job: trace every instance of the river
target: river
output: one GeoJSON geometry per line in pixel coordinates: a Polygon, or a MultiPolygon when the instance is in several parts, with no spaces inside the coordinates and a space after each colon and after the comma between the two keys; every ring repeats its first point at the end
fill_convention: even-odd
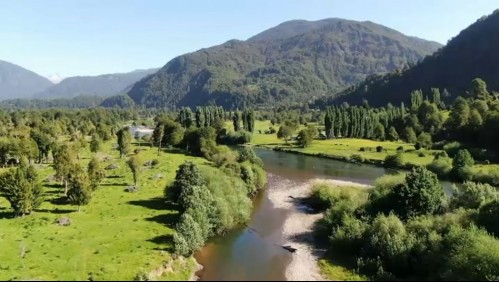
{"type": "MultiPolygon", "coordinates": [[[[283,242],[282,230],[285,219],[292,212],[290,210],[275,208],[269,197],[269,189],[285,189],[294,185],[301,185],[314,179],[331,179],[356,182],[363,184],[372,184],[375,179],[383,175],[396,173],[397,171],[368,165],[355,164],[315,157],[261,149],[254,149],[258,156],[263,160],[268,177],[267,188],[254,199],[254,208],[249,226],[235,230],[222,237],[214,238],[200,251],[194,256],[204,269],[197,274],[202,281],[222,281],[235,280],[258,281],[272,281],[285,280],[285,270],[291,259],[292,254],[280,247],[283,242]]],[[[451,183],[445,182],[443,186],[449,187],[451,183]]]]}

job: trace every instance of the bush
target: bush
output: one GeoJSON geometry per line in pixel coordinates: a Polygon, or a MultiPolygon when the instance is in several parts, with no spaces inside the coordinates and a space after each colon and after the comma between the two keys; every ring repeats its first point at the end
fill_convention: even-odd
{"type": "Polygon", "coordinates": [[[397,146],[397,152],[403,152],[404,150],[403,146],[399,146],[398,148],[397,146]]]}
{"type": "Polygon", "coordinates": [[[419,144],[419,146],[426,149],[430,149],[432,147],[432,143],[433,144],[431,135],[425,132],[424,132],[420,134],[417,139],[417,143],[415,144],[419,144]]]}
{"type": "Polygon", "coordinates": [[[448,158],[448,156],[446,152],[444,151],[440,151],[442,152],[437,152],[433,153],[434,157],[434,160],[437,160],[441,158],[448,158]]]}
{"type": "Polygon", "coordinates": [[[462,147],[462,145],[458,142],[454,142],[456,141],[452,142],[451,142],[443,146],[443,150],[448,154],[448,156],[453,158],[462,147]]]}
{"type": "Polygon", "coordinates": [[[479,211],[476,222],[479,225],[485,228],[489,232],[497,236],[499,235],[499,224],[497,224],[499,221],[499,200],[494,200],[482,206],[479,211]]]}
{"type": "Polygon", "coordinates": [[[354,161],[355,162],[362,163],[366,160],[365,159],[362,155],[358,154],[353,154],[350,156],[350,160],[354,161]]]}
{"type": "Polygon", "coordinates": [[[453,192],[450,203],[452,208],[457,208],[461,207],[469,209],[475,209],[480,207],[487,202],[499,199],[498,198],[498,193],[496,189],[488,184],[484,184],[472,182],[465,182],[461,187],[453,186],[453,192]]]}
{"type": "Polygon", "coordinates": [[[359,150],[359,151],[364,152],[367,150],[363,147],[362,146],[359,150]]]}
{"type": "Polygon", "coordinates": [[[461,280],[474,281],[497,280],[499,277],[499,241],[482,230],[475,228],[467,228],[453,227],[449,233],[444,239],[443,246],[447,246],[450,251],[445,257],[445,263],[444,268],[445,272],[442,272],[442,280],[451,281],[461,280]]]}
{"type": "Polygon", "coordinates": [[[277,131],[274,127],[270,127],[269,130],[270,134],[276,134],[277,132],[277,131]]]}
{"type": "Polygon", "coordinates": [[[252,135],[250,132],[243,130],[238,130],[240,131],[227,133],[223,131],[217,136],[217,141],[219,144],[230,145],[238,145],[245,144],[251,142],[252,135]]]}
{"type": "Polygon", "coordinates": [[[435,158],[431,163],[427,165],[427,168],[431,171],[435,173],[440,177],[444,177],[448,176],[452,169],[452,160],[449,158],[435,158]]]}
{"type": "Polygon", "coordinates": [[[363,249],[362,254],[363,258],[369,258],[373,259],[377,258],[381,259],[383,269],[396,275],[404,275],[407,271],[409,267],[409,262],[408,258],[414,242],[407,232],[403,222],[394,215],[392,214],[387,216],[383,215],[377,216],[372,223],[366,230],[366,244],[363,249]]]}
{"type": "Polygon", "coordinates": [[[244,147],[239,153],[237,158],[237,162],[242,163],[247,161],[258,166],[263,167],[263,162],[256,154],[251,147],[244,147]]]}
{"type": "Polygon", "coordinates": [[[499,186],[499,171],[495,170],[486,171],[482,170],[481,170],[473,174],[473,181],[484,183],[487,183],[494,186],[499,186]]]}
{"type": "Polygon", "coordinates": [[[418,157],[425,157],[426,156],[423,152],[419,152],[421,153],[418,153],[418,157]]]}
{"type": "Polygon", "coordinates": [[[367,194],[360,188],[356,187],[352,187],[342,186],[336,187],[327,183],[319,182],[313,185],[312,191],[307,199],[308,204],[313,208],[318,211],[323,211],[338,203],[343,201],[347,201],[351,203],[351,205],[358,206],[360,202],[364,202],[367,198],[367,194]]]}
{"type": "Polygon", "coordinates": [[[420,150],[422,147],[421,143],[417,142],[416,141],[415,145],[414,145],[416,150],[420,150]]]}
{"type": "MultiPolygon", "coordinates": [[[[331,247],[337,250],[343,254],[358,254],[361,250],[363,244],[364,236],[365,232],[368,227],[366,223],[356,218],[349,212],[343,212],[342,214],[341,223],[337,227],[333,229],[331,237],[330,236],[331,247]]],[[[328,215],[331,216],[331,213],[328,215]]]]}
{"type": "Polygon", "coordinates": [[[383,146],[377,146],[376,148],[376,152],[383,152],[383,146]]]}
{"type": "Polygon", "coordinates": [[[463,150],[459,150],[455,156],[454,157],[452,163],[453,168],[452,169],[452,173],[454,178],[459,179],[464,181],[471,180],[473,175],[471,168],[474,164],[474,160],[468,150],[464,149],[463,150]]]}
{"type": "Polygon", "coordinates": [[[405,163],[404,161],[403,154],[399,152],[393,155],[389,155],[385,157],[384,164],[386,167],[401,168],[403,167],[405,163]]]}
{"type": "Polygon", "coordinates": [[[151,166],[155,166],[159,164],[159,160],[157,159],[153,159],[151,163],[151,166]]]}

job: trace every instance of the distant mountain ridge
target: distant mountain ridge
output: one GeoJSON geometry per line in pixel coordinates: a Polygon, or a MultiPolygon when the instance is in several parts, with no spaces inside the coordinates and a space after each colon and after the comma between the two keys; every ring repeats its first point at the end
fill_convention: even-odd
{"type": "Polygon", "coordinates": [[[149,107],[167,107],[190,106],[215,103],[229,108],[240,107],[247,105],[266,105],[301,102],[327,96],[360,82],[370,75],[389,72],[420,60],[440,48],[440,44],[405,35],[392,29],[370,22],[361,22],[339,19],[327,19],[318,21],[297,20],[286,22],[262,32],[245,41],[231,40],[226,43],[179,56],[173,59],[157,72],[135,83],[127,93],[137,104],[149,107]]]}
{"type": "Polygon", "coordinates": [[[95,76],[80,76],[65,78],[60,83],[33,95],[33,98],[71,98],[82,95],[108,97],[118,94],[126,90],[126,88],[144,77],[157,71],[159,69],[147,69],[145,70],[136,70],[126,73],[107,74],[95,76]]]}
{"type": "Polygon", "coordinates": [[[54,84],[46,78],[26,69],[12,63],[0,60],[0,100],[15,98],[26,98],[37,92],[42,91],[52,86],[54,84]]]}
{"type": "Polygon", "coordinates": [[[442,93],[445,88],[448,95],[442,98],[451,102],[456,96],[463,95],[469,88],[473,79],[481,78],[487,83],[489,90],[499,91],[499,54],[498,50],[499,44],[499,10],[495,10],[491,15],[481,18],[461,32],[455,37],[449,41],[447,45],[431,56],[426,57],[422,62],[403,71],[393,72],[384,76],[374,75],[356,86],[342,92],[337,99],[330,99],[322,104],[346,102],[360,104],[364,99],[374,106],[383,106],[389,103],[409,102],[411,91],[419,89],[429,94],[431,88],[439,88],[442,93]]]}

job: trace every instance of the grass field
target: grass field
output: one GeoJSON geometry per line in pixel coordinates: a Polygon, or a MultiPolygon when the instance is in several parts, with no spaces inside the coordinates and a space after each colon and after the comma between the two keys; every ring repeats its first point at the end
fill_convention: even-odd
{"type": "MultiPolygon", "coordinates": [[[[282,147],[307,154],[324,154],[339,157],[349,157],[354,154],[362,155],[365,159],[379,161],[384,160],[387,155],[396,154],[398,146],[402,146],[404,150],[403,156],[405,162],[417,165],[428,165],[433,159],[432,153],[436,151],[422,149],[418,151],[414,150],[414,145],[402,142],[377,141],[362,139],[344,138],[340,139],[318,140],[314,140],[312,144],[308,148],[291,147],[286,144],[284,140],[278,139],[276,134],[263,134],[264,130],[268,130],[271,125],[270,121],[257,121],[255,124],[255,131],[252,138],[251,144],[269,148],[273,148],[277,146],[282,147]],[[381,146],[386,150],[378,153],[375,149],[377,146],[381,146]],[[361,147],[374,149],[371,151],[360,152],[361,147]],[[424,158],[419,156],[420,152],[424,154],[424,158]],[[262,134],[258,133],[261,129],[262,134]]],[[[273,126],[277,130],[280,126],[273,126]]]]}
{"type": "MultiPolygon", "coordinates": [[[[194,264],[192,259],[172,259],[169,254],[173,224],[178,216],[175,211],[169,210],[161,198],[165,184],[173,180],[177,167],[187,159],[203,165],[206,160],[173,153],[163,153],[158,158],[156,149],[145,148],[140,154],[144,162],[155,158],[159,160],[159,165],[151,169],[143,167],[139,182],[140,190],[135,193],[128,193],[124,191],[125,186],[133,184],[132,175],[126,165],[126,159],[119,159],[118,151],[111,149],[113,141],[103,145],[103,154],[112,157],[111,161],[102,163],[103,167],[111,163],[119,165],[119,169],[107,171],[107,176],[94,194],[90,204],[82,207],[81,212],[77,213],[77,207],[60,203],[60,189],[57,182],[43,182],[45,189],[45,201],[34,214],[21,218],[12,218],[9,203],[0,197],[0,280],[28,280],[32,279],[51,280],[86,280],[90,278],[97,280],[130,280],[140,272],[149,272],[163,266],[164,274],[158,279],[165,280],[183,280],[188,279],[194,264]],[[53,222],[61,216],[68,216],[72,222],[70,226],[62,227],[53,222]],[[159,173],[164,178],[152,180],[148,178],[159,173]]],[[[40,181],[55,173],[49,165],[36,165],[39,170],[40,181]]],[[[82,154],[81,164],[86,166],[90,157],[88,146],[82,154]]]]}
{"type": "Polygon", "coordinates": [[[367,281],[367,278],[359,275],[350,270],[349,269],[332,262],[327,259],[321,259],[319,262],[319,266],[321,273],[327,280],[332,281],[367,281]]]}

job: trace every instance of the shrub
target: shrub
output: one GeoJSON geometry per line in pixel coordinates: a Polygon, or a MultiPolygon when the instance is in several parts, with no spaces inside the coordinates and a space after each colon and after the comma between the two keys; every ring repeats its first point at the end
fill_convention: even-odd
{"type": "Polygon", "coordinates": [[[384,164],[386,167],[390,167],[399,168],[403,167],[405,163],[404,161],[403,154],[399,152],[393,155],[389,155],[385,157],[384,164]]]}
{"type": "Polygon", "coordinates": [[[473,181],[485,183],[487,183],[494,186],[499,186],[499,171],[495,170],[483,171],[485,170],[481,170],[473,174],[473,181]]]}
{"type": "Polygon", "coordinates": [[[362,146],[359,150],[359,151],[364,152],[367,150],[363,147],[362,146]]]}
{"type": "Polygon", "coordinates": [[[445,177],[448,176],[452,169],[452,160],[449,158],[436,158],[429,164],[427,166],[428,169],[436,174],[441,177],[445,177]]]}
{"type": "Polygon", "coordinates": [[[461,207],[470,209],[474,209],[478,208],[487,202],[498,199],[498,193],[496,189],[488,184],[484,184],[472,182],[465,182],[461,187],[453,186],[453,193],[451,199],[451,208],[457,208],[461,207]]]}
{"type": "Polygon", "coordinates": [[[477,218],[477,224],[483,227],[489,232],[497,236],[499,235],[499,225],[497,224],[499,221],[499,200],[494,200],[482,206],[479,211],[477,218]]]}
{"type": "Polygon", "coordinates": [[[412,248],[414,242],[407,232],[407,231],[402,221],[396,216],[392,214],[388,216],[382,215],[377,216],[372,223],[366,230],[366,244],[363,249],[362,254],[363,258],[381,258],[382,268],[389,272],[396,274],[402,274],[408,270],[409,263],[408,256],[412,248]]]}
{"type": "Polygon", "coordinates": [[[404,150],[403,146],[399,146],[398,148],[397,146],[397,152],[403,152],[404,150]]]}
{"type": "Polygon", "coordinates": [[[442,152],[437,152],[433,153],[435,161],[436,160],[437,160],[441,158],[448,158],[448,156],[446,152],[444,151],[440,151],[442,152]]]}
{"type": "Polygon", "coordinates": [[[456,141],[452,142],[451,142],[443,146],[443,150],[447,153],[449,157],[454,157],[457,153],[462,147],[462,145],[458,142],[454,142],[456,141]]]}
{"type": "Polygon", "coordinates": [[[350,157],[351,160],[355,162],[362,163],[366,160],[365,159],[362,155],[358,154],[352,154],[350,157]]]}
{"type": "Polygon", "coordinates": [[[270,127],[269,130],[270,134],[276,134],[277,132],[277,131],[274,127],[270,127]]]}
{"type": "Polygon", "coordinates": [[[377,146],[376,148],[376,152],[383,152],[383,146],[377,146]]]}
{"type": "Polygon", "coordinates": [[[431,135],[425,132],[424,132],[420,134],[417,139],[417,144],[419,144],[421,148],[429,149],[432,147],[432,143],[433,144],[431,135]]]}
{"type": "Polygon", "coordinates": [[[425,154],[423,152],[419,152],[421,153],[418,153],[418,157],[425,157],[425,154]]]}
{"type": "Polygon", "coordinates": [[[457,226],[453,226],[450,230],[444,237],[441,246],[444,247],[445,254],[442,255],[440,280],[447,281],[465,280],[470,281],[475,281],[496,280],[499,276],[499,241],[494,238],[483,231],[475,227],[465,228],[457,226]]]}
{"type": "Polygon", "coordinates": [[[416,141],[415,145],[414,145],[416,150],[420,150],[422,147],[421,143],[417,142],[416,141]]]}
{"type": "Polygon", "coordinates": [[[262,161],[256,154],[251,147],[244,147],[239,153],[237,158],[237,162],[242,163],[247,161],[258,166],[263,167],[263,163],[262,161]]]}
{"type": "MultiPolygon", "coordinates": [[[[335,249],[344,254],[358,254],[362,248],[364,237],[365,232],[368,227],[366,223],[356,218],[349,212],[343,212],[340,225],[333,229],[331,237],[330,236],[331,247],[335,249]]],[[[331,213],[328,215],[331,216],[331,213]]]]}
{"type": "Polygon", "coordinates": [[[455,156],[454,157],[452,163],[452,171],[453,177],[464,181],[472,179],[472,175],[471,168],[474,164],[474,160],[468,150],[464,149],[463,150],[459,150],[455,156]]]}
{"type": "Polygon", "coordinates": [[[151,166],[155,166],[159,164],[159,160],[157,159],[153,159],[151,163],[151,166]]]}
{"type": "Polygon", "coordinates": [[[238,130],[240,131],[227,133],[223,131],[217,136],[217,141],[219,144],[232,145],[236,145],[245,144],[251,142],[252,135],[250,132],[243,130],[238,130]]]}
{"type": "Polygon", "coordinates": [[[358,206],[359,203],[364,202],[367,198],[367,194],[358,187],[352,187],[342,186],[336,187],[327,183],[322,182],[318,182],[313,185],[312,190],[307,200],[308,204],[313,208],[318,211],[323,211],[338,203],[342,201],[349,201],[351,205],[358,206]]]}

